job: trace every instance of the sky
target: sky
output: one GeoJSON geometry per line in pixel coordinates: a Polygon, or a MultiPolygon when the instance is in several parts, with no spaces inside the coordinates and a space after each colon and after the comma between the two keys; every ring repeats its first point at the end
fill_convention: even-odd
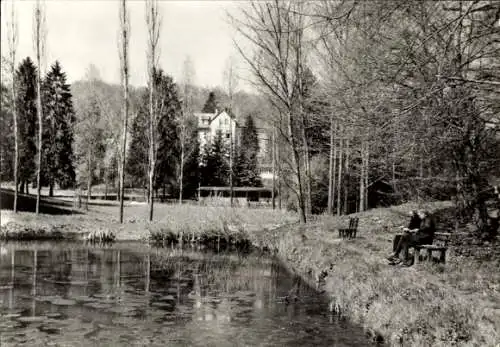
{"type": "MultiPolygon", "coordinates": [[[[206,87],[223,86],[223,71],[229,56],[239,57],[233,45],[234,30],[227,20],[226,12],[236,10],[239,6],[238,2],[228,1],[159,0],[159,5],[162,18],[162,29],[160,35],[160,66],[177,81],[181,78],[183,63],[187,56],[191,57],[195,70],[194,84],[206,87]]],[[[110,83],[120,83],[120,73],[117,43],[119,22],[118,17],[119,0],[45,0],[47,30],[46,49],[46,69],[56,60],[60,61],[70,83],[84,78],[87,67],[91,64],[96,65],[103,80],[110,83]]],[[[130,83],[135,86],[145,85],[147,80],[146,67],[146,51],[147,33],[144,14],[145,1],[139,0],[129,0],[128,5],[131,22],[130,55],[130,83]]],[[[32,36],[33,10],[35,1],[29,0],[14,0],[17,15],[18,33],[17,64],[28,55],[34,59],[32,36]]],[[[6,26],[6,16],[2,15],[1,42],[2,55],[7,55],[6,26]]],[[[2,1],[2,14],[6,14],[6,2],[2,1]]]]}

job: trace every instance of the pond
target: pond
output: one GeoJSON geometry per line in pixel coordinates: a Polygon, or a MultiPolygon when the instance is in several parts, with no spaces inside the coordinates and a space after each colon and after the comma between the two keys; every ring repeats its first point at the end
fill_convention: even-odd
{"type": "Polygon", "coordinates": [[[337,319],[326,310],[327,305],[316,292],[286,270],[276,260],[258,255],[243,255],[235,253],[220,253],[173,248],[153,248],[137,243],[120,243],[107,247],[93,247],[78,243],[0,243],[0,346],[95,346],[294,346],[317,345],[356,346],[370,345],[361,328],[337,319]]]}

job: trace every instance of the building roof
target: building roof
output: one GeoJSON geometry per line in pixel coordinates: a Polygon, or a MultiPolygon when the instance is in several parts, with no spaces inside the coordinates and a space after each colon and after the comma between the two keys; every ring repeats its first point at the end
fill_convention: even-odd
{"type": "Polygon", "coordinates": [[[240,126],[239,125],[234,114],[232,112],[225,110],[223,110],[219,112],[215,114],[216,115],[212,118],[211,122],[213,121],[222,114],[225,113],[236,123],[236,126],[240,126]]]}
{"type": "Polygon", "coordinates": [[[237,127],[239,127],[239,124],[235,116],[231,111],[225,110],[220,110],[222,111],[217,111],[214,113],[209,113],[195,112],[194,115],[198,120],[198,128],[209,128],[210,124],[219,116],[224,113],[225,113],[235,122],[237,127]],[[208,124],[203,124],[202,121],[204,120],[208,120],[208,124]]]}

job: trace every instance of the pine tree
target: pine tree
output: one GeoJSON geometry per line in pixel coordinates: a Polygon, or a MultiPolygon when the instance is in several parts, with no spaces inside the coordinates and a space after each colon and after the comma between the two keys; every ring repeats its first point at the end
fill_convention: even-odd
{"type": "Polygon", "coordinates": [[[156,85],[155,89],[160,102],[157,129],[158,138],[157,140],[158,144],[157,164],[155,176],[155,186],[159,188],[178,180],[177,170],[178,146],[179,140],[177,131],[176,122],[181,111],[181,103],[179,99],[177,86],[174,82],[172,77],[165,74],[160,69],[155,80],[156,85]]]}
{"type": "Polygon", "coordinates": [[[1,96],[0,119],[0,129],[2,129],[2,135],[0,138],[0,155],[1,175],[0,180],[5,181],[13,181],[14,167],[14,145],[13,118],[11,110],[12,99],[8,89],[5,85],[1,84],[0,89],[1,96]]]}
{"type": "MultiPolygon", "coordinates": [[[[155,92],[158,96],[155,98],[159,101],[156,107],[158,112],[156,126],[154,130],[157,138],[157,145],[156,161],[154,179],[154,189],[157,189],[176,180],[176,146],[178,139],[176,130],[175,121],[181,109],[177,91],[177,87],[172,78],[161,71],[155,72],[155,92]]],[[[149,90],[145,90],[139,102],[140,106],[136,117],[132,123],[131,138],[132,138],[127,161],[127,172],[131,179],[133,185],[142,187],[146,186],[148,181],[149,153],[149,103],[149,90]]]]}
{"type": "Polygon", "coordinates": [[[75,120],[73,109],[72,96],[70,91],[70,87],[66,82],[66,75],[62,70],[58,60],[52,66],[45,79],[43,84],[44,102],[44,108],[43,159],[43,181],[49,185],[49,195],[53,196],[54,183],[58,183],[63,188],[72,187],[75,180],[75,171],[73,165],[74,158],[72,149],[73,141],[73,125],[75,120]]]}
{"type": "Polygon", "coordinates": [[[257,130],[253,119],[249,114],[245,121],[245,125],[242,131],[241,138],[241,142],[236,157],[235,170],[235,182],[237,186],[248,186],[252,187],[261,186],[261,181],[258,169],[258,164],[257,157],[259,149],[257,130]]]}
{"type": "Polygon", "coordinates": [[[218,102],[216,96],[214,92],[210,92],[207,100],[206,101],[202,110],[203,113],[215,113],[218,107],[218,102]]]}
{"type": "Polygon", "coordinates": [[[227,186],[229,177],[228,155],[223,137],[221,132],[219,131],[209,146],[205,146],[205,151],[203,155],[200,173],[201,173],[201,185],[206,186],[227,186]]]}
{"type": "Polygon", "coordinates": [[[19,148],[19,180],[21,193],[26,186],[26,192],[28,192],[28,185],[35,177],[35,156],[37,151],[35,139],[37,122],[36,89],[36,68],[31,59],[27,56],[20,64],[16,72],[16,80],[18,84],[18,88],[16,98],[16,106],[18,114],[19,148]]]}
{"type": "Polygon", "coordinates": [[[147,132],[148,116],[146,110],[144,108],[146,100],[143,97],[143,102],[136,116],[132,121],[131,137],[131,141],[127,160],[126,171],[135,187],[147,187],[148,160],[148,141],[146,136],[147,132]]]}

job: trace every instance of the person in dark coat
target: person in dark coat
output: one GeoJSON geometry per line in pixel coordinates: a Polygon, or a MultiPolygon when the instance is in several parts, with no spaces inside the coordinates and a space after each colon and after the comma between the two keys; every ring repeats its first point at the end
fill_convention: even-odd
{"type": "MultiPolygon", "coordinates": [[[[417,231],[420,225],[421,220],[416,210],[412,210],[409,215],[410,219],[410,221],[408,225],[408,227],[401,227],[403,231],[403,232],[416,231],[417,231]]],[[[398,234],[394,236],[393,243],[393,252],[396,249],[402,236],[404,236],[402,234],[398,234]]],[[[391,256],[392,258],[392,253],[391,256]]]]}
{"type": "MultiPolygon", "coordinates": [[[[406,228],[397,245],[394,253],[388,257],[388,260],[395,264],[399,262],[399,256],[402,251],[403,253],[405,263],[407,264],[409,259],[409,248],[417,245],[432,244],[436,227],[434,217],[426,211],[419,211],[418,215],[420,222],[417,229],[406,228]]],[[[416,225],[416,218],[415,223],[416,225]]]]}

